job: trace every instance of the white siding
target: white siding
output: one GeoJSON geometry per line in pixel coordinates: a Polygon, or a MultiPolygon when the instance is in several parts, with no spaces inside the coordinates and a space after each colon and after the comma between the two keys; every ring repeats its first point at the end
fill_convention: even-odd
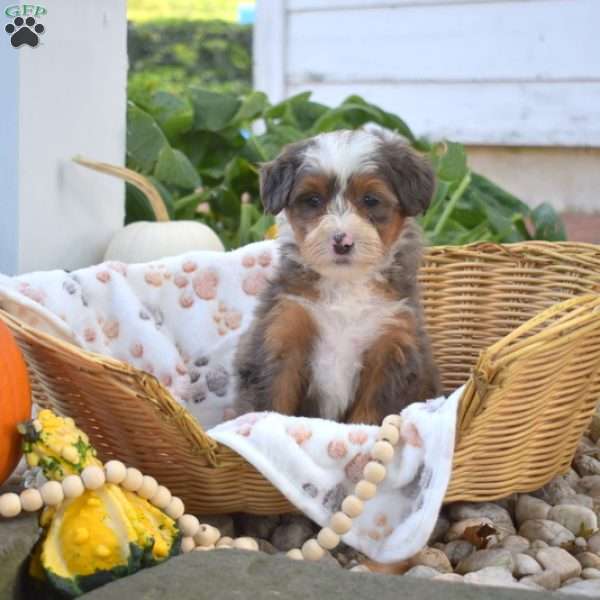
{"type": "Polygon", "coordinates": [[[600,36],[597,32],[600,21],[600,0],[400,0],[392,1],[358,0],[260,0],[256,31],[256,85],[277,99],[305,90],[313,90],[315,99],[335,104],[354,92],[403,116],[418,134],[451,138],[471,144],[600,146],[600,36]]]}

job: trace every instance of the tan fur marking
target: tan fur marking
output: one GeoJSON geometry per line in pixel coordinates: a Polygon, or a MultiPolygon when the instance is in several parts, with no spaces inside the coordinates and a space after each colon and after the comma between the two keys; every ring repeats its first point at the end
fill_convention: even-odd
{"type": "Polygon", "coordinates": [[[277,304],[271,313],[265,334],[266,347],[280,365],[279,371],[273,378],[272,386],[273,410],[283,414],[293,415],[297,413],[307,384],[307,370],[308,356],[311,350],[316,333],[315,324],[305,308],[292,301],[284,300],[277,304]]]}
{"type": "Polygon", "coordinates": [[[397,364],[402,364],[405,360],[405,349],[417,348],[417,344],[414,317],[404,314],[397,316],[389,327],[363,355],[363,366],[355,399],[346,421],[354,423],[379,424],[384,417],[376,403],[376,394],[382,387],[388,374],[390,358],[397,364]]]}
{"type": "Polygon", "coordinates": [[[359,215],[369,221],[369,211],[361,201],[364,196],[368,194],[372,194],[381,200],[386,207],[388,214],[388,218],[383,222],[373,222],[373,226],[377,229],[379,235],[386,249],[389,249],[398,238],[405,222],[405,218],[399,210],[398,200],[386,182],[372,174],[360,174],[352,177],[348,186],[347,191],[350,201],[354,204],[359,215]]]}

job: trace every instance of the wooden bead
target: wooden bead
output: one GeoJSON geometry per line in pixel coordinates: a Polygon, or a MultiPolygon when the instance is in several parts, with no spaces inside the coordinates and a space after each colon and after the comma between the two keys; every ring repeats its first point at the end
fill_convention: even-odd
{"type": "Polygon", "coordinates": [[[183,514],[178,520],[178,526],[184,536],[188,537],[192,537],[198,532],[200,525],[198,520],[195,516],[188,514],[183,514]]]}
{"type": "Polygon", "coordinates": [[[370,461],[365,465],[363,472],[363,476],[365,480],[369,481],[374,484],[381,482],[386,476],[386,468],[381,463],[374,461],[370,461]]]}
{"type": "Polygon", "coordinates": [[[380,429],[377,436],[377,440],[386,440],[395,447],[400,439],[400,433],[398,429],[391,424],[384,424],[380,429]]]}
{"type": "Polygon", "coordinates": [[[0,516],[7,518],[17,517],[20,513],[22,508],[21,501],[18,495],[14,493],[6,493],[0,496],[0,516]]]}
{"type": "Polygon", "coordinates": [[[80,496],[84,493],[85,489],[83,482],[79,475],[67,475],[62,482],[63,493],[66,498],[76,498],[80,496]]]}
{"type": "Polygon", "coordinates": [[[349,495],[343,500],[341,507],[342,511],[351,518],[355,518],[362,514],[364,507],[363,501],[357,497],[353,495],[349,495]]]}
{"type": "Polygon", "coordinates": [[[126,475],[125,479],[121,483],[122,487],[128,491],[135,492],[141,488],[143,481],[143,476],[141,472],[137,469],[130,467],[126,469],[126,475]]]}
{"type": "Polygon", "coordinates": [[[377,441],[373,446],[371,452],[371,456],[375,459],[380,461],[384,464],[387,464],[392,461],[394,455],[394,451],[393,447],[389,442],[385,441],[377,441]]]}
{"type": "Polygon", "coordinates": [[[60,504],[64,499],[64,495],[61,483],[54,481],[48,481],[40,487],[40,492],[46,506],[56,506],[60,504]]]}
{"type": "Polygon", "coordinates": [[[382,425],[384,426],[389,424],[395,427],[399,430],[401,428],[403,420],[401,416],[397,414],[393,414],[386,416],[383,420],[382,425]]]}
{"type": "Polygon", "coordinates": [[[304,560],[304,557],[301,550],[297,548],[296,548],[289,550],[286,554],[287,557],[293,560],[304,560]]]}
{"type": "Polygon", "coordinates": [[[139,496],[145,499],[149,499],[154,496],[158,488],[158,484],[155,478],[147,475],[143,476],[142,485],[137,492],[139,496]]]}
{"type": "Polygon", "coordinates": [[[32,488],[24,490],[20,493],[20,500],[23,510],[30,512],[34,512],[42,508],[44,503],[40,493],[37,489],[32,488]]]}
{"type": "Polygon", "coordinates": [[[355,495],[361,500],[365,501],[370,499],[374,497],[376,493],[376,486],[372,483],[363,479],[356,484],[355,489],[355,495]]]}
{"type": "Polygon", "coordinates": [[[81,473],[81,479],[86,488],[90,490],[94,490],[98,489],[103,486],[106,480],[104,472],[102,468],[98,466],[89,466],[85,467],[81,473]]]}
{"type": "Polygon", "coordinates": [[[221,537],[218,529],[210,525],[206,524],[201,524],[198,530],[194,536],[194,539],[197,544],[201,546],[207,546],[214,545],[219,539],[221,537]]]}
{"type": "Polygon", "coordinates": [[[317,541],[321,547],[327,550],[331,550],[335,548],[340,542],[340,538],[338,534],[328,527],[322,528],[317,537],[317,541]]]}
{"type": "Polygon", "coordinates": [[[304,559],[310,561],[317,561],[323,556],[325,552],[323,548],[319,545],[317,541],[313,538],[306,541],[303,545],[301,551],[304,559]]]}
{"type": "Polygon", "coordinates": [[[106,477],[107,482],[115,484],[121,484],[125,480],[127,473],[127,469],[125,465],[121,461],[115,460],[109,460],[104,466],[106,477]]]}
{"type": "Polygon", "coordinates": [[[181,541],[181,549],[183,553],[187,553],[195,549],[195,543],[193,537],[183,537],[181,541]]]}
{"type": "Polygon", "coordinates": [[[352,519],[342,512],[337,512],[331,517],[330,524],[331,529],[338,535],[343,535],[349,531],[352,527],[352,519]]]}
{"type": "Polygon", "coordinates": [[[223,547],[227,547],[232,548],[233,546],[233,540],[231,537],[227,536],[222,536],[224,537],[220,538],[216,544],[217,549],[218,548],[223,547]]]}
{"type": "Polygon", "coordinates": [[[158,508],[165,509],[169,504],[172,498],[172,494],[165,486],[159,485],[155,494],[149,501],[158,508]]]}
{"type": "Polygon", "coordinates": [[[254,551],[258,551],[259,549],[258,542],[257,544],[256,540],[250,537],[240,537],[233,540],[233,548],[238,549],[254,551]]]}
{"type": "Polygon", "coordinates": [[[171,501],[170,501],[165,510],[166,514],[173,519],[176,520],[184,514],[185,510],[184,504],[180,498],[176,497],[172,497],[171,501]]]}

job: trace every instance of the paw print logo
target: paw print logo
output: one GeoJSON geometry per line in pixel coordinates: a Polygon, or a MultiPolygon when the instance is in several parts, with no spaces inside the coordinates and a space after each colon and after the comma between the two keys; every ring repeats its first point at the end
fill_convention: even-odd
{"type": "Polygon", "coordinates": [[[24,20],[21,16],[14,18],[13,23],[6,24],[5,29],[7,34],[11,35],[10,41],[12,46],[17,48],[23,45],[27,45],[31,47],[36,47],[39,43],[39,35],[45,32],[45,28],[42,24],[36,23],[36,20],[31,16],[24,20]]]}

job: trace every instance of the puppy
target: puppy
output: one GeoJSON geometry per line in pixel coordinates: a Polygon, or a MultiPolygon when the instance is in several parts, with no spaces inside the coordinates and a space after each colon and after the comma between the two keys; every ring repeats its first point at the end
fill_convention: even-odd
{"type": "Polygon", "coordinates": [[[277,274],[261,296],[253,323],[242,337],[235,360],[238,388],[237,413],[271,410],[290,415],[318,417],[344,422],[378,424],[385,415],[398,412],[409,403],[436,397],[440,391],[439,379],[424,327],[416,273],[421,259],[421,234],[413,217],[427,208],[434,190],[434,174],[428,162],[390,132],[342,131],[324,134],[286,147],[277,159],[263,166],[260,176],[262,202],[267,213],[286,215],[279,236],[280,260],[277,274]]]}

